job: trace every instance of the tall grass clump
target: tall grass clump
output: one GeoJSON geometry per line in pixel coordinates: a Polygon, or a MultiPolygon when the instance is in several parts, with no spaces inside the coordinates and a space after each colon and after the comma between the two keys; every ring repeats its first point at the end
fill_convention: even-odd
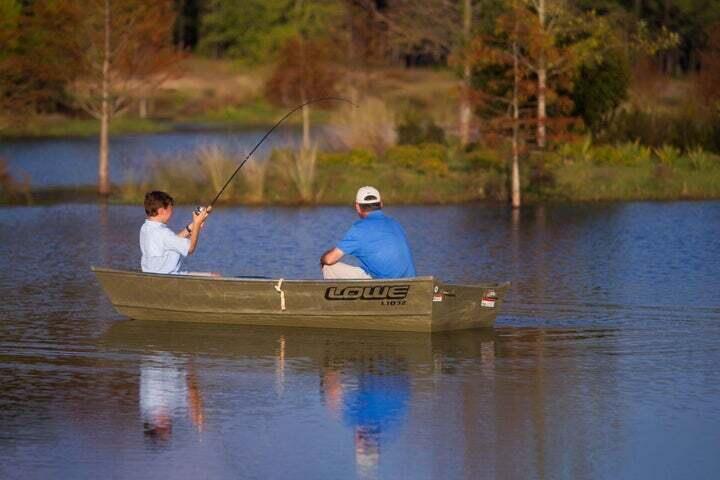
{"type": "Polygon", "coordinates": [[[682,156],[682,152],[677,148],[671,145],[663,145],[662,147],[654,149],[654,154],[658,161],[659,165],[661,165],[668,168],[672,168],[678,165],[680,160],[682,156]]]}
{"type": "Polygon", "coordinates": [[[273,160],[279,168],[281,176],[285,177],[296,190],[301,203],[312,203],[316,201],[319,195],[316,192],[316,169],[318,154],[317,143],[310,148],[306,149],[300,148],[297,152],[286,150],[275,150],[273,156],[273,160]]]}
{"type": "MultiPolygon", "coordinates": [[[[245,157],[227,150],[217,145],[205,145],[192,152],[174,156],[154,158],[149,161],[151,174],[146,181],[136,181],[133,171],[128,172],[123,185],[118,192],[122,201],[137,201],[147,191],[153,189],[165,190],[182,202],[210,202],[224,185],[245,157]]],[[[233,203],[258,203],[263,201],[266,171],[266,162],[250,159],[243,167],[228,186],[219,201],[233,203]]]]}
{"type": "Polygon", "coordinates": [[[370,97],[365,99],[356,107],[349,105],[344,106],[332,115],[330,122],[334,127],[334,135],[336,141],[342,149],[366,150],[373,151],[376,155],[380,155],[397,142],[397,137],[395,131],[395,115],[381,99],[370,97]]]}
{"type": "Polygon", "coordinates": [[[560,145],[555,152],[550,155],[563,164],[592,164],[600,166],[619,166],[631,167],[649,165],[652,159],[652,150],[636,141],[616,144],[609,144],[593,145],[591,137],[587,136],[580,140],[560,145]]]}
{"type": "Polygon", "coordinates": [[[714,167],[720,167],[720,157],[714,156],[700,148],[695,148],[688,151],[686,155],[690,166],[693,170],[703,171],[712,169],[714,167]]]}

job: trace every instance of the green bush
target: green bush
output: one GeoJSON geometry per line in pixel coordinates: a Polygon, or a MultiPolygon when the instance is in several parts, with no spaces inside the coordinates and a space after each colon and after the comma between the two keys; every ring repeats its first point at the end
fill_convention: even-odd
{"type": "Polygon", "coordinates": [[[630,82],[630,67],[627,57],[620,52],[616,52],[616,54],[610,55],[597,65],[581,67],[574,81],[574,87],[572,95],[572,99],[575,106],[575,115],[579,115],[594,134],[607,127],[611,119],[613,113],[627,97],[627,92],[630,82]]]}
{"type": "Polygon", "coordinates": [[[447,162],[447,151],[445,146],[437,144],[426,143],[418,145],[400,145],[390,148],[386,153],[385,159],[391,165],[416,171],[421,173],[433,175],[446,175],[449,170],[447,162]]]}
{"type": "Polygon", "coordinates": [[[424,143],[433,143],[445,145],[446,139],[444,130],[440,127],[431,119],[424,122],[419,121],[413,118],[409,118],[397,127],[398,141],[398,145],[418,145],[424,143]]]}
{"type": "Polygon", "coordinates": [[[478,149],[467,153],[464,157],[464,164],[471,170],[488,170],[500,172],[504,171],[506,167],[506,161],[498,150],[482,149],[478,149]]]}

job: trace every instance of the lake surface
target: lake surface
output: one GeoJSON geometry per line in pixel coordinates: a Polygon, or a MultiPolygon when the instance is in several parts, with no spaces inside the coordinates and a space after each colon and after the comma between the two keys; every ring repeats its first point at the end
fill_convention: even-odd
{"type": "MultiPolygon", "coordinates": [[[[122,183],[131,171],[135,182],[144,173],[147,177],[154,165],[178,160],[204,147],[217,146],[228,152],[237,156],[239,164],[267,131],[267,127],[237,131],[178,131],[153,134],[119,135],[110,137],[110,177],[113,182],[122,183]]],[[[97,184],[98,146],[98,136],[84,137],[6,140],[0,142],[0,155],[8,164],[10,173],[17,179],[28,178],[32,187],[64,186],[71,187],[93,185],[97,184]]],[[[298,144],[300,137],[297,129],[279,127],[258,149],[252,157],[263,160],[275,148],[298,144]]],[[[323,137],[323,129],[317,129],[316,136],[323,137]]]]}
{"type": "MultiPolygon", "coordinates": [[[[90,264],[133,269],[139,265],[138,231],[144,216],[140,206],[68,205],[0,209],[0,479],[101,478],[214,478],[606,479],[671,478],[714,479],[720,477],[720,201],[535,207],[514,215],[504,207],[484,205],[388,207],[387,211],[406,226],[420,275],[433,274],[447,281],[511,280],[513,284],[493,332],[465,332],[436,335],[147,323],[125,320],[114,312],[89,270],[90,264]]],[[[228,275],[261,275],[290,278],[319,278],[318,256],[337,241],[355,217],[350,207],[309,208],[221,208],[210,218],[189,269],[219,270],[228,275]]],[[[190,217],[190,207],[178,207],[171,224],[179,230],[190,217]]]]}

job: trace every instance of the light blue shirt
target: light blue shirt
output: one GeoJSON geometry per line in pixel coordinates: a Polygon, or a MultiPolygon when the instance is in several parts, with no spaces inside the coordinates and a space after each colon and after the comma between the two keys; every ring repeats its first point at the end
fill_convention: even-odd
{"type": "Polygon", "coordinates": [[[344,254],[356,257],[365,271],[373,278],[399,278],[416,276],[414,262],[403,227],[393,219],[384,215],[382,211],[377,210],[369,213],[367,217],[355,222],[337,246],[344,254]]]}
{"type": "Polygon", "coordinates": [[[180,273],[183,260],[188,254],[191,239],[179,237],[163,223],[146,219],[140,230],[140,246],[142,254],[141,261],[141,268],[143,272],[150,273],[175,274],[180,273]]]}

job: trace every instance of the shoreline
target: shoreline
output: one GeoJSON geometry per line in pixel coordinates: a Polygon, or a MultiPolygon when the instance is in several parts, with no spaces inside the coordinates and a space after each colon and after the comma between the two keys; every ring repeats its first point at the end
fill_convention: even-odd
{"type": "MultiPolygon", "coordinates": [[[[225,115],[221,112],[211,112],[197,116],[169,118],[159,117],[140,118],[132,117],[119,117],[110,123],[110,137],[116,136],[169,133],[178,132],[206,132],[239,131],[266,128],[271,127],[285,113],[283,109],[278,108],[259,113],[254,112],[255,106],[250,105],[245,109],[239,109],[237,114],[225,115]]],[[[100,122],[94,119],[59,116],[48,116],[29,119],[23,128],[10,127],[0,131],[0,141],[38,140],[64,138],[90,138],[100,135],[100,122]]],[[[320,126],[324,124],[323,114],[315,114],[313,126],[320,126]]],[[[289,126],[297,127],[301,125],[301,119],[289,118],[285,123],[289,126]]]]}
{"type": "MultiPolygon", "coordinates": [[[[123,206],[142,205],[141,199],[134,201],[121,198],[117,190],[107,198],[99,196],[94,185],[86,186],[60,187],[50,187],[31,190],[29,202],[19,198],[14,201],[0,200],[0,207],[27,207],[50,206],[68,204],[102,204],[123,206]]],[[[720,196],[642,196],[626,198],[575,199],[544,197],[526,194],[522,207],[569,205],[594,205],[628,203],[654,203],[689,202],[720,201],[720,196]]],[[[275,200],[253,201],[218,201],[217,207],[242,207],[263,208],[267,207],[306,208],[336,206],[348,206],[352,204],[351,199],[347,202],[335,201],[297,201],[275,200]]],[[[453,199],[440,199],[425,201],[394,199],[387,206],[442,206],[480,204],[511,208],[509,202],[487,197],[476,197],[459,200],[453,199]]],[[[204,202],[176,200],[176,206],[196,206],[204,202]]]]}

